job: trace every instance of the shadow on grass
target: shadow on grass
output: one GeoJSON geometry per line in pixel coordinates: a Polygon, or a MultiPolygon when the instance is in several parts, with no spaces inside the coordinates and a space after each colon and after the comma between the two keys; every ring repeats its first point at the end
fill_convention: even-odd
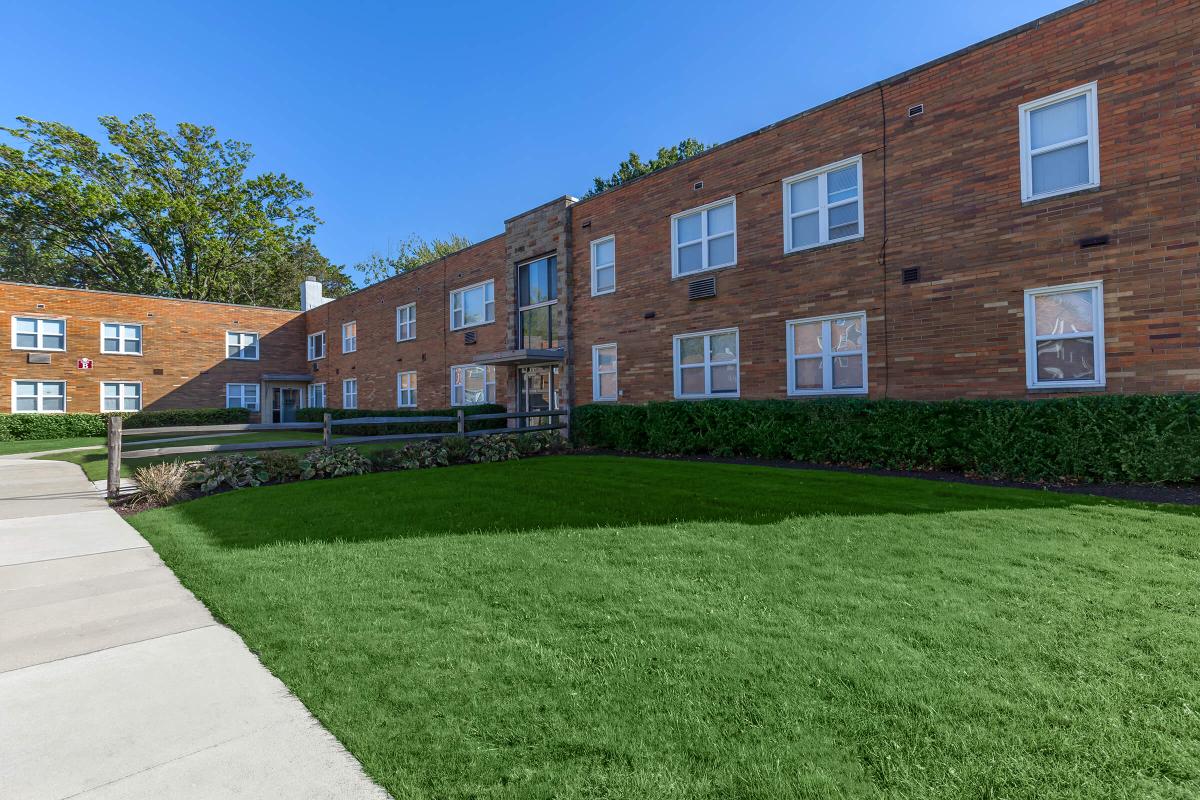
{"type": "Polygon", "coordinates": [[[564,528],[595,528],[714,521],[767,524],[794,517],[824,515],[933,514],[965,510],[1052,508],[1103,504],[1111,501],[1040,491],[1005,489],[914,479],[712,463],[678,462],[604,456],[560,456],[494,464],[472,465],[298,483],[225,493],[138,516],[140,529],[168,535],[175,524],[196,526],[221,546],[243,548],[279,543],[314,541],[368,541],[491,532],[517,532],[564,528]]]}

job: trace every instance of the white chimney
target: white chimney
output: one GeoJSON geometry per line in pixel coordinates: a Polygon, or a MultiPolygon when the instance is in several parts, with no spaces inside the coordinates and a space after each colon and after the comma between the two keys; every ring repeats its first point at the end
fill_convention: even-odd
{"type": "Polygon", "coordinates": [[[300,295],[301,307],[301,311],[307,311],[320,306],[331,301],[333,299],[324,297],[322,292],[323,288],[322,283],[313,276],[309,276],[302,282],[300,295]]]}

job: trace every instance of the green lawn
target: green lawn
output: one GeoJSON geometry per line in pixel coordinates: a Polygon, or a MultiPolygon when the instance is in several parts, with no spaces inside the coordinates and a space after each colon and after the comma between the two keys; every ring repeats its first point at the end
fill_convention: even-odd
{"type": "MultiPolygon", "coordinates": [[[[139,439],[127,437],[122,445],[125,452],[152,447],[172,447],[205,444],[234,444],[277,441],[311,440],[309,447],[318,446],[321,439],[321,433],[303,431],[264,431],[221,436],[203,437],[181,441],[149,445],[139,445],[139,439]]],[[[92,450],[37,457],[42,459],[68,461],[80,465],[89,480],[98,480],[107,476],[107,452],[103,449],[92,450]]],[[[122,475],[129,477],[138,467],[151,463],[174,460],[192,460],[216,454],[199,452],[191,454],[122,460],[122,475]]],[[[159,439],[164,437],[156,436],[151,438],[159,439]]],[[[51,448],[35,448],[39,450],[51,448]]]]}
{"type": "Polygon", "coordinates": [[[58,439],[40,440],[0,441],[0,455],[26,453],[57,449],[105,445],[105,437],[75,437],[58,439]]]}
{"type": "Polygon", "coordinates": [[[229,493],[135,516],[132,520],[186,584],[235,630],[397,798],[1182,798],[1200,795],[1200,521],[1191,508],[1134,506],[1078,496],[828,472],[602,457],[567,456],[286,485],[229,493]]]}

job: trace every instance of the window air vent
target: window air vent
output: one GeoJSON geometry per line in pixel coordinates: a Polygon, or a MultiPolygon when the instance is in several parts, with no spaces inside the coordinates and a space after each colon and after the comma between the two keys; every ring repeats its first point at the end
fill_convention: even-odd
{"type": "Polygon", "coordinates": [[[1109,244],[1110,239],[1109,235],[1101,235],[1097,236],[1083,238],[1079,240],[1079,247],[1082,249],[1099,246],[1103,246],[1109,244]]]}
{"type": "Polygon", "coordinates": [[[919,104],[908,107],[907,115],[910,119],[916,117],[924,113],[924,108],[923,104],[919,104]]]}
{"type": "Polygon", "coordinates": [[[693,280],[688,283],[688,300],[695,300],[716,297],[716,276],[709,276],[693,280]]]}
{"type": "Polygon", "coordinates": [[[27,363],[32,364],[51,364],[51,356],[47,353],[29,353],[27,356],[27,363]]]}
{"type": "Polygon", "coordinates": [[[920,279],[920,267],[910,267],[902,269],[902,283],[906,284],[917,283],[920,279]]]}
{"type": "Polygon", "coordinates": [[[464,333],[464,344],[468,345],[472,345],[476,344],[477,340],[477,331],[468,331],[464,333]]]}

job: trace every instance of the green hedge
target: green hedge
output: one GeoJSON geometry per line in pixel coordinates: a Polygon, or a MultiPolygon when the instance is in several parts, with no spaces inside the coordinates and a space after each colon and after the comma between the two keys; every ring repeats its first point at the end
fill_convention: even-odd
{"type": "MultiPolygon", "coordinates": [[[[299,409],[296,421],[322,422],[324,413],[330,413],[334,419],[349,419],[357,417],[389,417],[442,416],[455,417],[459,408],[441,409],[417,409],[407,408],[370,410],[366,409],[354,409],[310,408],[299,409]]],[[[347,425],[334,427],[334,433],[359,436],[454,432],[458,426],[453,423],[404,423],[373,425],[347,425]]],[[[496,404],[483,404],[461,407],[466,416],[489,413],[505,413],[506,407],[496,404]]],[[[481,430],[503,426],[504,420],[484,420],[472,422],[468,419],[466,426],[467,430],[481,430]]]]}
{"type": "MultiPolygon", "coordinates": [[[[110,414],[74,413],[60,414],[0,414],[0,441],[50,439],[101,436],[106,435],[106,417],[110,414]]],[[[124,415],[124,427],[129,428],[194,425],[240,424],[249,422],[251,412],[241,408],[221,409],[186,409],[138,412],[124,415]]]]}
{"type": "Polygon", "coordinates": [[[1131,396],[1125,395],[1022,401],[997,400],[913,401],[839,398],[771,401],[725,400],[652,403],[644,406],[590,405],[575,409],[572,416],[573,439],[584,446],[657,454],[700,454],[892,469],[943,470],[997,478],[1033,481],[1187,482],[1200,478],[1200,395],[1131,396]]]}

